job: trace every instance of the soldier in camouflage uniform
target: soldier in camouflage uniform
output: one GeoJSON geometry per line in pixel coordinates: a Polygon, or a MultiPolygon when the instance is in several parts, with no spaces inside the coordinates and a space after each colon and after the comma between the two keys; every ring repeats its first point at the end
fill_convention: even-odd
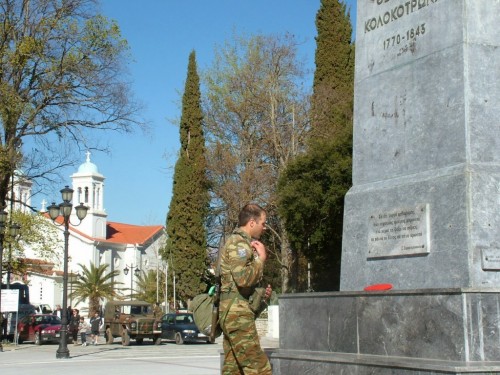
{"type": "Polygon", "coordinates": [[[155,302],[154,306],[153,307],[153,314],[156,319],[159,320],[162,318],[163,314],[163,312],[159,304],[159,302],[155,302]]]}
{"type": "MultiPolygon", "coordinates": [[[[262,208],[255,204],[247,204],[241,211],[239,215],[239,226],[227,240],[222,250],[220,268],[221,274],[220,325],[224,334],[223,344],[224,352],[224,362],[222,374],[256,374],[263,375],[272,374],[271,366],[267,357],[261,347],[255,324],[256,313],[250,308],[249,299],[263,275],[264,263],[267,257],[265,246],[258,240],[265,229],[266,213],[262,208]]],[[[269,298],[272,290],[268,285],[265,294],[265,298],[269,298]]]]}

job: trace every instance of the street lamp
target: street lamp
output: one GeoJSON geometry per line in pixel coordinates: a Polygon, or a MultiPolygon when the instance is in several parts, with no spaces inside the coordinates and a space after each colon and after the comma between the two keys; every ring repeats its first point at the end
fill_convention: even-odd
{"type": "Polygon", "coordinates": [[[131,290],[130,294],[130,298],[132,301],[133,289],[133,276],[134,274],[137,278],[140,274],[140,268],[139,270],[138,266],[133,266],[133,264],[130,266],[126,265],[125,269],[123,271],[125,275],[128,275],[129,271],[129,266],[132,271],[135,267],[135,271],[132,273],[131,271],[131,285],[130,290],[131,290]]]}
{"type": "Polygon", "coordinates": [[[79,272],[73,273],[71,270],[70,272],[71,276],[70,285],[70,294],[69,292],[70,300],[70,306],[73,307],[72,298],[73,300],[73,285],[75,282],[75,277],[77,280],[80,276],[79,272]]]}
{"type": "MultiPolygon", "coordinates": [[[[68,251],[69,231],[70,217],[73,206],[71,202],[73,197],[74,190],[65,185],[65,188],[60,191],[62,196],[63,202],[57,205],[54,203],[47,208],[51,219],[56,225],[60,226],[64,225],[64,238],[63,279],[63,288],[61,322],[61,335],[58,349],[56,353],[56,358],[69,358],[69,351],[67,345],[67,330],[68,320],[67,307],[68,275],[68,251]],[[59,225],[56,220],[60,214],[64,221],[59,225]]],[[[88,207],[84,206],[82,202],[81,204],[75,207],[76,215],[79,220],[78,225],[70,224],[73,226],[78,226],[87,215],[88,207]]]]}
{"type": "MultiPolygon", "coordinates": [[[[0,314],[2,314],[1,303],[2,266],[3,260],[3,242],[4,242],[7,219],[8,213],[2,208],[0,212],[0,314]]],[[[20,226],[17,224],[10,224],[9,229],[9,233],[11,237],[15,237],[19,234],[20,226]]],[[[3,329],[4,328],[0,327],[0,351],[3,351],[2,340],[3,342],[2,334],[3,336],[3,329]]],[[[1,321],[3,318],[3,314],[0,318],[1,321]]]]}

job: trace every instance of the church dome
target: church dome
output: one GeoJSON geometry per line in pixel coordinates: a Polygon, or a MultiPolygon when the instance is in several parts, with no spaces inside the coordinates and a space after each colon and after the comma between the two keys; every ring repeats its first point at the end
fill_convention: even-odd
{"type": "Polygon", "coordinates": [[[90,162],[86,162],[82,164],[81,164],[79,168],[78,169],[78,173],[98,173],[98,171],[97,167],[94,163],[90,162]]]}
{"type": "Polygon", "coordinates": [[[90,161],[90,152],[87,152],[87,157],[85,162],[79,166],[78,171],[77,173],[86,174],[99,174],[98,169],[96,165],[90,161]]]}

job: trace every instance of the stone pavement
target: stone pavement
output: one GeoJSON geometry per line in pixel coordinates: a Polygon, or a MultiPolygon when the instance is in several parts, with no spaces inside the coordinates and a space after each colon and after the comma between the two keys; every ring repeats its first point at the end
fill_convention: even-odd
{"type": "Polygon", "coordinates": [[[13,345],[5,345],[5,350],[0,355],[0,375],[14,375],[27,374],[32,375],[63,374],[67,373],[73,375],[103,374],[112,375],[138,375],[146,373],[158,374],[165,373],[172,375],[220,375],[219,353],[222,348],[221,344],[199,344],[177,345],[173,343],[165,343],[159,346],[146,343],[142,345],[132,345],[124,348],[117,341],[114,345],[80,346],[69,345],[70,359],[56,359],[57,345],[48,344],[37,346],[31,344],[13,345]]]}
{"type": "MultiPolygon", "coordinates": [[[[157,346],[146,342],[142,345],[121,346],[118,340],[112,345],[103,344],[95,346],[68,345],[70,359],[56,359],[58,344],[46,344],[39,346],[28,344],[17,345],[11,344],[4,344],[4,352],[0,354],[0,375],[18,375],[22,374],[37,375],[46,375],[52,373],[70,373],[74,375],[103,374],[110,375],[139,375],[143,373],[167,373],[171,375],[219,375],[222,355],[222,337],[218,337],[215,344],[197,344],[177,345],[171,342],[157,346]]],[[[278,347],[278,340],[264,337],[261,341],[263,349],[274,349],[278,347]]]]}

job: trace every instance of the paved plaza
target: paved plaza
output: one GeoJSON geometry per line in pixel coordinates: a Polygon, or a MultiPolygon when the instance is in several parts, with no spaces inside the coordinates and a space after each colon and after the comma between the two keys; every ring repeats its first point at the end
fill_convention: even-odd
{"type": "Polygon", "coordinates": [[[178,345],[171,343],[164,344],[157,346],[151,344],[135,345],[124,347],[117,343],[110,345],[86,346],[88,347],[69,345],[70,359],[56,359],[57,344],[37,346],[31,344],[13,345],[4,345],[4,352],[0,353],[0,374],[6,375],[31,374],[29,375],[66,374],[77,375],[102,374],[139,375],[147,373],[152,374],[168,373],[170,375],[213,375],[220,374],[220,352],[223,346],[220,342],[213,344],[200,344],[178,345]]]}
{"type": "MultiPolygon", "coordinates": [[[[68,345],[70,359],[56,359],[57,344],[46,344],[38,346],[29,343],[20,345],[8,344],[4,345],[4,352],[0,353],[0,375],[16,375],[27,374],[31,375],[64,374],[78,375],[103,374],[135,375],[168,373],[168,375],[219,375],[222,346],[222,337],[218,337],[215,344],[207,344],[203,343],[178,345],[172,342],[165,342],[159,346],[154,345],[150,342],[145,341],[143,345],[132,344],[126,347],[122,346],[117,339],[113,345],[82,346],[68,345]]],[[[270,348],[277,347],[279,340],[263,338],[261,341],[264,348],[270,348]]]]}

